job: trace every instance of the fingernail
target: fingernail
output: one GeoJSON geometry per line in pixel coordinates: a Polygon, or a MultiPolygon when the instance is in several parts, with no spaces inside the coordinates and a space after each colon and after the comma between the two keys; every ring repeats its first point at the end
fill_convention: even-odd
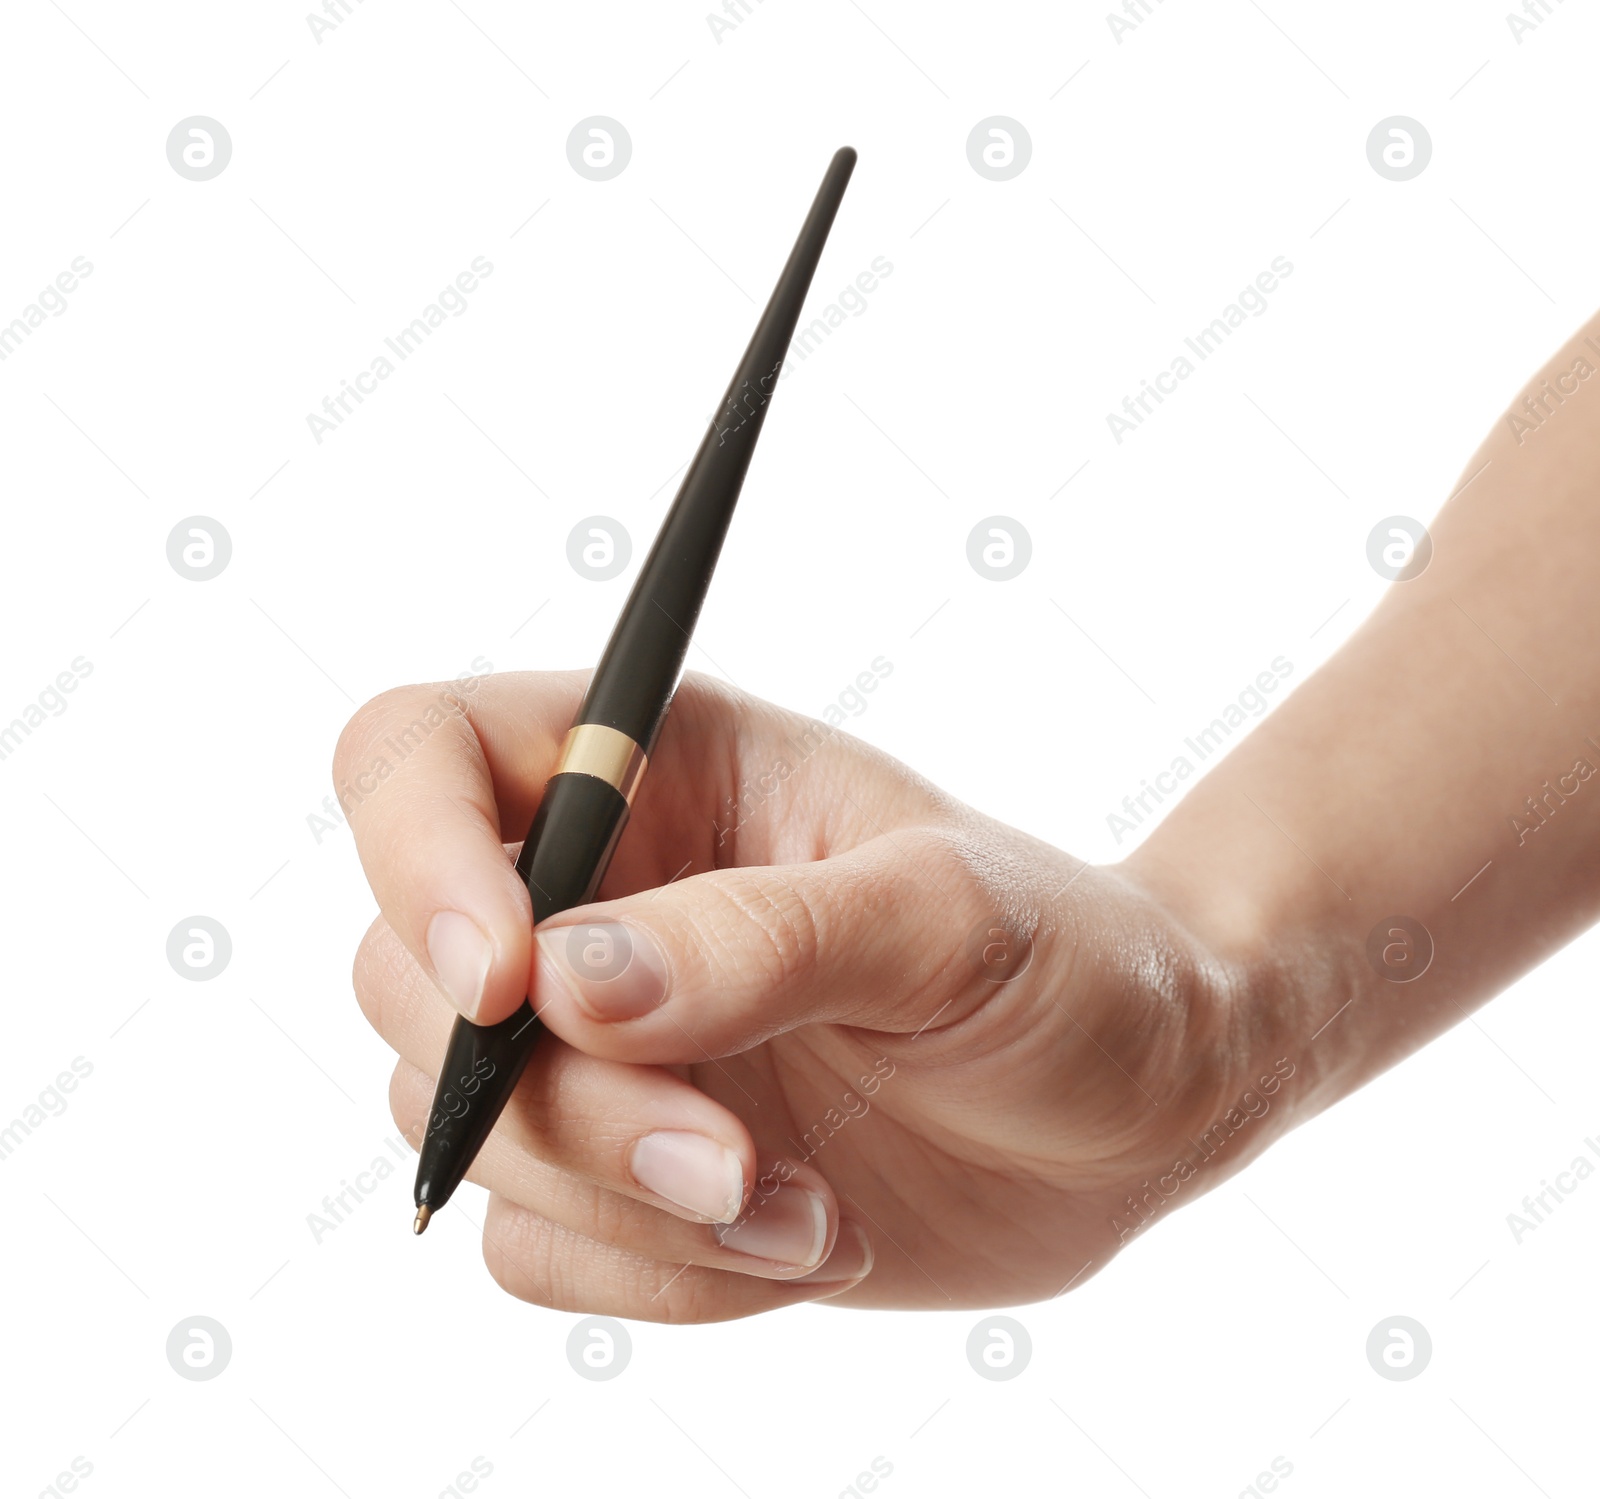
{"type": "Polygon", "coordinates": [[[426,946],[439,985],[458,1010],[469,1019],[474,1018],[482,998],[494,950],[481,929],[470,918],[453,911],[439,911],[431,920],[427,929],[426,946]]]}
{"type": "Polygon", "coordinates": [[[647,932],[615,922],[604,922],[541,930],[536,937],[541,966],[552,979],[565,987],[592,1019],[604,1022],[625,1021],[645,1015],[661,1005],[666,995],[667,974],[665,961],[647,932]]]}
{"type": "Polygon", "coordinates": [[[629,1168],[638,1186],[705,1219],[725,1224],[737,1218],[743,1199],[743,1169],[738,1155],[708,1137],[688,1131],[656,1131],[637,1140],[629,1156],[629,1168]]]}
{"type": "Polygon", "coordinates": [[[808,1270],[819,1262],[827,1239],[827,1206],[819,1194],[793,1186],[784,1186],[769,1197],[755,1199],[745,1217],[731,1225],[713,1230],[722,1247],[788,1267],[808,1270]]]}
{"type": "Polygon", "coordinates": [[[823,1264],[805,1276],[798,1277],[790,1284],[848,1283],[858,1281],[869,1273],[875,1259],[870,1239],[863,1228],[853,1221],[841,1221],[834,1249],[823,1264]]]}

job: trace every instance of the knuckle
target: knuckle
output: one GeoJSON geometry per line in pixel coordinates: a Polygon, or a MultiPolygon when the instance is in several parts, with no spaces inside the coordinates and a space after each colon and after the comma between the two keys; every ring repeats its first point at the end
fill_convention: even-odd
{"type": "Polygon", "coordinates": [[[638,1239],[640,1203],[596,1183],[590,1183],[585,1194],[589,1223],[588,1236],[603,1244],[618,1244],[629,1238],[638,1239]]]}
{"type": "Polygon", "coordinates": [[[909,836],[911,856],[918,867],[930,875],[941,895],[942,903],[963,915],[989,903],[990,882],[985,860],[976,840],[955,827],[932,826],[917,829],[909,836]]]}
{"type": "Polygon", "coordinates": [[[723,887],[730,922],[716,924],[715,942],[742,966],[758,963],[768,987],[781,988],[800,980],[815,967],[824,922],[811,897],[776,873],[745,873],[723,887]]]}
{"type": "Polygon", "coordinates": [[[925,975],[916,1000],[949,1003],[944,1023],[952,1024],[1006,988],[993,982],[983,957],[997,931],[1010,943],[1030,947],[1040,930],[1042,917],[1037,895],[1027,875],[991,839],[956,825],[923,828],[908,836],[907,847],[918,868],[917,882],[930,902],[929,922],[943,936],[934,946],[939,961],[925,975]]]}
{"type": "Polygon", "coordinates": [[[649,1319],[670,1325],[694,1325],[719,1320],[727,1315],[720,1305],[716,1278],[691,1269],[668,1284],[674,1268],[670,1266],[650,1274],[647,1279],[655,1283],[647,1302],[649,1319]]]}
{"type": "Polygon", "coordinates": [[[386,690],[362,705],[346,723],[336,743],[333,760],[333,773],[336,786],[343,784],[357,768],[365,766],[370,760],[369,748],[381,737],[381,729],[397,714],[408,697],[421,689],[401,687],[386,690]]]}
{"type": "Polygon", "coordinates": [[[558,1224],[546,1221],[541,1223],[534,1257],[536,1294],[541,1303],[555,1310],[570,1311],[590,1310],[584,1291],[585,1278],[582,1261],[587,1247],[580,1236],[558,1224]]]}
{"type": "Polygon", "coordinates": [[[913,852],[919,867],[931,876],[936,901],[952,932],[963,936],[979,922],[994,918],[1030,937],[1041,922],[1038,901],[1027,870],[992,840],[959,827],[942,826],[920,829],[913,837],[913,852]]]}

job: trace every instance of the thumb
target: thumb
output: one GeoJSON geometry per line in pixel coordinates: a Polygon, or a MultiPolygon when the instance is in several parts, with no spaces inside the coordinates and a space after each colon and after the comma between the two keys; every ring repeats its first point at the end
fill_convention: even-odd
{"type": "Polygon", "coordinates": [[[805,1023],[835,1022],[906,1034],[961,1019],[993,992],[996,915],[947,835],[936,830],[899,830],[832,859],[802,865],[718,870],[623,899],[558,914],[537,930],[534,1002],[547,1026],[586,1053],[630,1062],[689,1063],[740,1052],[805,1023]]]}

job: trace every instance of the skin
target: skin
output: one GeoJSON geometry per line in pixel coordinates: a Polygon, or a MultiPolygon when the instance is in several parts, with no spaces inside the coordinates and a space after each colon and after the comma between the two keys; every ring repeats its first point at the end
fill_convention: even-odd
{"type": "Polygon", "coordinates": [[[334,777],[341,789],[446,691],[457,706],[349,815],[380,912],[355,957],[360,1006],[399,1057],[390,1094],[396,1123],[418,1141],[456,1004],[492,1022],[532,995],[550,1034],[471,1174],[491,1192],[483,1249],[490,1272],[513,1296],[553,1307],[649,1320],[711,1322],[820,1298],[855,1307],[982,1307],[1041,1300],[1082,1284],[1136,1236],[1476,1008],[1588,926],[1600,911],[1600,728],[1600,596],[1585,560],[1600,544],[1600,353],[1600,317],[1535,375],[1485,441],[1432,526],[1433,560],[1420,576],[1394,587],[1349,642],[1199,783],[1128,860],[1096,868],[958,804],[899,763],[840,732],[797,754],[814,723],[695,675],[685,678],[597,906],[553,917],[534,939],[528,897],[510,865],[582,694],[587,673],[513,674],[388,692],[359,710],[340,739],[334,777]],[[658,1129],[710,1138],[738,1160],[740,1225],[775,1222],[786,1193],[813,1192],[825,1228],[805,1264],[740,1252],[738,1234],[643,1187],[631,1171],[633,1143],[658,1129]],[[483,985],[442,980],[427,939],[438,912],[464,913],[490,944],[483,985]],[[620,979],[563,977],[570,926],[622,924],[635,955],[620,979]],[[1434,954],[1422,975],[1400,985],[1368,960],[1369,933],[1395,953],[1397,914],[1426,928],[1434,954]],[[663,982],[632,1019],[597,1019],[594,1006],[641,987],[653,971],[663,982]]]}

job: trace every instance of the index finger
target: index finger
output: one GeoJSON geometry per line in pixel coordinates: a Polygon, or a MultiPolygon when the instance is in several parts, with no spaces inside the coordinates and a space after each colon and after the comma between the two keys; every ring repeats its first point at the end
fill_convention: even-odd
{"type": "Polygon", "coordinates": [[[483,677],[393,689],[366,703],[344,728],[334,755],[335,791],[352,828],[362,866],[387,923],[462,1014],[489,1024],[512,1013],[528,994],[532,933],[532,902],[503,845],[524,832],[583,688],[583,672],[544,675],[535,691],[527,678],[483,677]]]}
{"type": "MultiPolygon", "coordinates": [[[[510,673],[390,690],[365,705],[346,726],[335,754],[335,784],[369,882],[389,926],[459,1012],[484,1025],[507,1018],[532,990],[532,903],[504,845],[524,837],[591,674],[578,672],[510,673]]],[[[846,848],[927,812],[936,794],[886,758],[818,723],[759,702],[691,673],[681,682],[642,797],[597,897],[611,900],[716,867],[723,861],[770,863],[812,859],[846,848]],[[791,762],[807,766],[807,776],[793,775],[791,762]]]]}

